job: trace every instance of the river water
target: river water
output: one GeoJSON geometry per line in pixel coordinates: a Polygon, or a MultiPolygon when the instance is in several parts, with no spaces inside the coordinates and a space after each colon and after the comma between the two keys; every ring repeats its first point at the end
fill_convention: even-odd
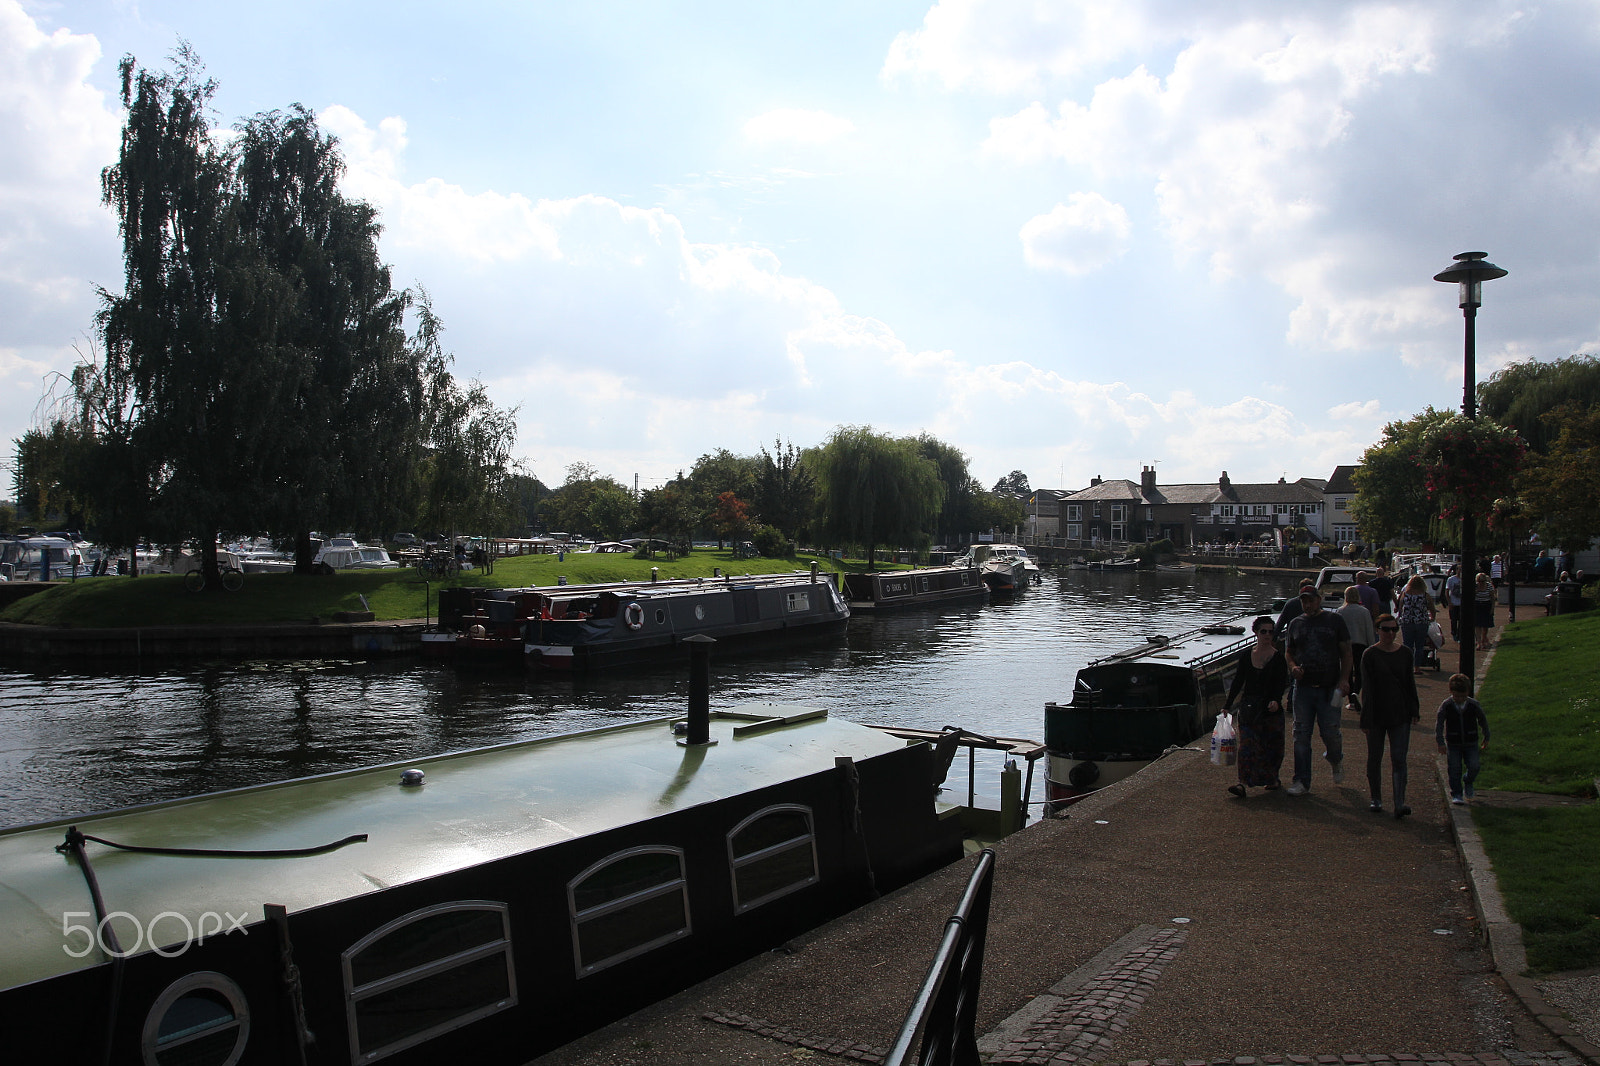
{"type": "MultiPolygon", "coordinates": [[[[0,827],[29,823],[100,810],[684,712],[688,686],[686,665],[628,672],[605,678],[551,678],[514,672],[466,672],[404,660],[284,660],[205,662],[172,661],[135,668],[0,669],[0,827]]],[[[1261,609],[1292,588],[1291,577],[1179,572],[1101,573],[1045,572],[1041,586],[986,604],[853,618],[845,636],[789,650],[712,659],[712,709],[749,701],[800,702],[858,722],[933,729],[949,724],[992,735],[1042,739],[1044,703],[1069,700],[1075,673],[1084,663],[1158,633],[1169,634],[1261,609]]],[[[980,795],[993,794],[998,763],[974,774],[980,795]]],[[[960,759],[950,783],[965,790],[960,759]]]]}

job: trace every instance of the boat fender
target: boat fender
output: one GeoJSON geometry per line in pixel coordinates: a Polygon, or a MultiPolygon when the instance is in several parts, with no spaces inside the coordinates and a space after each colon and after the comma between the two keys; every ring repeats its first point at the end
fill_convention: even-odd
{"type": "Polygon", "coordinates": [[[625,623],[629,629],[637,631],[643,627],[645,616],[643,606],[636,601],[632,601],[625,606],[624,613],[625,623]]]}

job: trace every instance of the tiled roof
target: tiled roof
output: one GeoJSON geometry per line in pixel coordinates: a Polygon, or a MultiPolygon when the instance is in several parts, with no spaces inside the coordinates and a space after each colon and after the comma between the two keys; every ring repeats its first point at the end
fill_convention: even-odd
{"type": "Polygon", "coordinates": [[[1327,493],[1352,494],[1356,491],[1353,481],[1353,473],[1359,467],[1352,465],[1341,465],[1336,467],[1327,481],[1323,491],[1327,493]]]}

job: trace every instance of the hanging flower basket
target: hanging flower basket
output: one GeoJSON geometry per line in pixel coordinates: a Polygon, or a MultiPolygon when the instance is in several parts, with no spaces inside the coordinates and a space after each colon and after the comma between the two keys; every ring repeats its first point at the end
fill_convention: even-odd
{"type": "Polygon", "coordinates": [[[1424,471],[1426,489],[1438,512],[1441,521],[1458,521],[1466,514],[1486,516],[1493,511],[1496,500],[1509,495],[1516,475],[1520,471],[1527,449],[1526,443],[1516,431],[1488,419],[1470,420],[1458,414],[1431,427],[1422,434],[1417,458],[1424,471]]]}

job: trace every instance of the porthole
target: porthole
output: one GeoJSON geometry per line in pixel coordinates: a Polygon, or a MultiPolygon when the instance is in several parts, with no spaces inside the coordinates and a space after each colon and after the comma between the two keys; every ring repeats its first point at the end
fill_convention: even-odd
{"type": "Polygon", "coordinates": [[[665,624],[666,619],[666,614],[665,610],[661,608],[657,608],[655,612],[655,621],[657,625],[665,624]]]}
{"type": "Polygon", "coordinates": [[[232,1066],[240,1060],[249,1037],[249,1007],[240,986],[224,974],[200,970],[177,980],[159,995],[147,1015],[141,1037],[142,1058],[146,1066],[232,1066]]]}

